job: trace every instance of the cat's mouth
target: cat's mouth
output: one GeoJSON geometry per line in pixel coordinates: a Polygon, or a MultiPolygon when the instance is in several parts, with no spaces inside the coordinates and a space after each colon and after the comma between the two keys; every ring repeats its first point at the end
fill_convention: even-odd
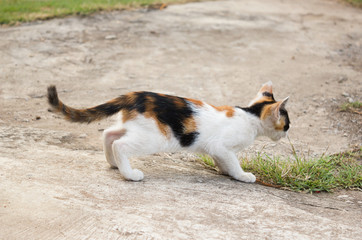
{"type": "Polygon", "coordinates": [[[272,136],[271,139],[271,140],[276,141],[278,141],[282,138],[287,137],[287,133],[289,132],[285,131],[287,132],[283,132],[277,135],[272,136]]]}

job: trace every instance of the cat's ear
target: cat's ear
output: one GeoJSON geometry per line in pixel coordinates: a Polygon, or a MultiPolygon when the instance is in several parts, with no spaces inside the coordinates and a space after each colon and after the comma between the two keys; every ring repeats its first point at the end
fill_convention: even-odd
{"type": "Polygon", "coordinates": [[[271,94],[273,93],[272,90],[272,81],[267,81],[269,82],[264,83],[258,93],[262,93],[266,92],[271,94]]]}
{"type": "Polygon", "coordinates": [[[281,109],[285,109],[286,103],[288,102],[289,96],[287,97],[281,101],[276,102],[272,109],[273,111],[273,117],[277,120],[281,119],[280,118],[280,111],[281,109]]]}
{"type": "Polygon", "coordinates": [[[250,107],[251,106],[257,102],[270,100],[274,100],[272,89],[272,83],[273,82],[269,81],[265,83],[264,83],[258,92],[256,97],[250,102],[248,106],[250,107]]]}
{"type": "Polygon", "coordinates": [[[281,109],[285,109],[285,107],[289,99],[289,96],[287,97],[281,101],[280,108],[281,109]]]}

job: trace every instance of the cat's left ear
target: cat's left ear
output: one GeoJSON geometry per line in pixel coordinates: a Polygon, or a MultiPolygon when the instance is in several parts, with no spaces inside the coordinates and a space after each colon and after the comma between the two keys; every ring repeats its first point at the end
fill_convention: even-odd
{"type": "Polygon", "coordinates": [[[289,96],[287,97],[281,101],[278,101],[273,108],[274,117],[277,119],[280,119],[280,111],[281,109],[285,109],[286,103],[288,102],[289,96]]]}
{"type": "Polygon", "coordinates": [[[274,100],[272,88],[272,83],[273,82],[269,81],[265,83],[264,83],[258,92],[256,97],[250,102],[248,106],[250,107],[251,106],[257,102],[265,101],[270,100],[274,100]]]}
{"type": "Polygon", "coordinates": [[[272,90],[272,81],[267,81],[269,82],[264,83],[258,93],[262,93],[261,94],[265,92],[272,94],[273,93],[272,90]]]}

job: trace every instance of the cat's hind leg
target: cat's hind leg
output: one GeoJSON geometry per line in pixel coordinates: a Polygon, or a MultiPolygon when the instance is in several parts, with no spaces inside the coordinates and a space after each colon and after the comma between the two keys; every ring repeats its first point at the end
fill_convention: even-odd
{"type": "Polygon", "coordinates": [[[172,139],[170,140],[167,136],[163,135],[155,121],[141,115],[130,121],[126,122],[123,126],[126,130],[125,134],[119,139],[114,141],[112,145],[114,160],[121,174],[126,180],[139,181],[144,178],[142,171],[132,168],[129,161],[129,158],[142,155],[147,155],[163,151],[167,151],[170,149],[176,150],[178,148],[174,146],[172,139]]]}
{"type": "Polygon", "coordinates": [[[228,175],[235,179],[239,181],[246,182],[251,182],[251,183],[256,181],[256,178],[252,173],[248,172],[244,172],[240,165],[239,161],[237,158],[236,154],[226,149],[222,148],[217,148],[217,151],[215,151],[211,154],[209,155],[212,155],[222,174],[228,175]]]}
{"type": "Polygon", "coordinates": [[[120,139],[113,142],[112,148],[114,156],[114,159],[121,174],[126,180],[136,181],[140,181],[143,180],[144,176],[143,172],[137,169],[132,169],[128,157],[134,155],[135,151],[137,151],[138,150],[132,147],[132,143],[126,141],[129,140],[125,137],[120,139]]]}
{"type": "Polygon", "coordinates": [[[118,168],[115,160],[114,157],[112,146],[114,141],[119,139],[125,134],[126,130],[115,126],[104,130],[103,135],[103,147],[105,154],[107,162],[111,165],[112,168],[118,168]]]}

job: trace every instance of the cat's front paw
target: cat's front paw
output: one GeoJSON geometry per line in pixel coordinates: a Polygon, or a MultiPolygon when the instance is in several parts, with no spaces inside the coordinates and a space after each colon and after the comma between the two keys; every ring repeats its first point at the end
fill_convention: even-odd
{"type": "Polygon", "coordinates": [[[255,174],[254,176],[252,173],[248,172],[244,172],[244,173],[239,176],[238,176],[237,180],[244,182],[250,183],[254,183],[256,180],[255,174]]]}
{"type": "Polygon", "coordinates": [[[127,179],[128,180],[135,181],[139,181],[143,180],[144,176],[143,172],[137,169],[133,169],[130,175],[127,179]]]}

